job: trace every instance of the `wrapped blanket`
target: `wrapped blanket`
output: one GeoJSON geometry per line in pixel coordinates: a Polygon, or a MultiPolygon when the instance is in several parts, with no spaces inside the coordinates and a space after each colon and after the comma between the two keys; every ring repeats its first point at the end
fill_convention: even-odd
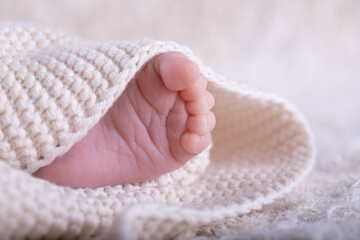
{"type": "Polygon", "coordinates": [[[173,238],[204,225],[243,214],[271,202],[300,183],[313,166],[314,150],[312,135],[306,122],[296,109],[279,97],[236,84],[216,74],[202,63],[189,49],[172,42],[150,41],[118,41],[102,43],[91,43],[69,37],[61,33],[36,27],[4,23],[0,27],[0,234],[3,239],[40,238],[101,238],[148,239],[173,238]],[[213,111],[217,119],[217,125],[212,135],[212,146],[179,169],[147,182],[92,189],[74,189],[59,186],[29,175],[41,167],[49,164],[58,156],[66,152],[94,126],[122,93],[130,80],[153,56],[170,51],[179,51],[199,65],[201,73],[209,80],[208,89],[215,97],[216,105],[213,111]]]}

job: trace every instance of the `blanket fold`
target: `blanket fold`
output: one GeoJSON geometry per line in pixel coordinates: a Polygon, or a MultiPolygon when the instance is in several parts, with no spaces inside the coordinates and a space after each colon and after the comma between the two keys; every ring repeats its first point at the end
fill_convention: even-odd
{"type": "Polygon", "coordinates": [[[36,27],[8,23],[0,25],[0,233],[4,239],[39,238],[97,238],[150,239],[173,238],[212,222],[246,213],[274,200],[300,183],[313,166],[314,154],[313,138],[308,125],[299,112],[283,99],[225,79],[208,68],[187,48],[171,42],[145,40],[141,41],[118,41],[102,43],[89,43],[46,29],[36,27]],[[215,97],[216,103],[213,111],[217,119],[217,125],[212,135],[212,146],[177,170],[147,182],[92,189],[74,189],[58,186],[30,175],[39,168],[50,163],[58,156],[66,152],[96,124],[121,94],[130,80],[153,56],[170,51],[181,52],[199,65],[201,73],[209,80],[208,89],[215,97]]]}

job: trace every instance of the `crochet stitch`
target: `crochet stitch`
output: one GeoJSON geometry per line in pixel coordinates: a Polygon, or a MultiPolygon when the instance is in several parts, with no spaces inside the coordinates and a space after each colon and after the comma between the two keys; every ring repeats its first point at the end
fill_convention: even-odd
{"type": "Polygon", "coordinates": [[[0,234],[4,239],[73,237],[86,238],[93,237],[97,238],[152,239],[176,237],[184,231],[249,212],[275,200],[279,196],[295,187],[311,169],[314,158],[314,147],[312,135],[306,122],[296,109],[281,98],[239,85],[216,74],[203,64],[189,49],[172,42],[152,41],[118,41],[103,43],[87,43],[47,29],[7,23],[0,25],[0,204],[0,234]],[[94,126],[121,94],[128,83],[147,61],[157,55],[169,51],[179,51],[198,64],[201,72],[209,81],[209,88],[216,100],[214,111],[217,118],[217,125],[212,136],[212,146],[179,169],[147,182],[92,189],[74,189],[59,186],[29,175],[41,167],[49,164],[58,156],[66,152],[94,126]]]}

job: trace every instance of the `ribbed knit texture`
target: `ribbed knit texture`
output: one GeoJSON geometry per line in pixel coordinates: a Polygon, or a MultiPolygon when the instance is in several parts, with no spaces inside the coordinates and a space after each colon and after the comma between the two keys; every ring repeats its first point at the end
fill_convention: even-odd
{"type": "Polygon", "coordinates": [[[175,237],[184,232],[229,217],[233,217],[261,207],[265,203],[269,203],[298,184],[311,169],[314,156],[313,140],[307,124],[298,112],[283,99],[235,84],[214,73],[207,67],[188,49],[172,42],[150,41],[118,41],[103,43],[86,43],[49,30],[3,23],[0,28],[0,237],[5,238],[37,238],[42,237],[83,238],[96,237],[113,239],[121,237],[125,239],[154,239],[175,237]],[[213,142],[211,147],[179,169],[148,182],[93,189],[74,189],[58,186],[33,177],[29,174],[50,163],[58,156],[66,152],[94,126],[121,94],[127,84],[148,60],[157,55],[169,51],[179,51],[198,64],[201,72],[209,81],[209,91],[214,94],[216,102],[214,112],[217,118],[217,125],[213,133],[213,142]]]}

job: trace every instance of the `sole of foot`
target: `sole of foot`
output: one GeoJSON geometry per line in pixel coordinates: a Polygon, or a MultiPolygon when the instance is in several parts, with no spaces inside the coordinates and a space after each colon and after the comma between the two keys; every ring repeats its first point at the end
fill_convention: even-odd
{"type": "Polygon", "coordinates": [[[73,146],[68,152],[54,160],[51,164],[38,170],[34,175],[60,185],[69,186],[74,188],[87,187],[94,187],[140,182],[155,178],[162,174],[175,170],[206,149],[211,141],[211,131],[215,128],[216,119],[211,110],[215,103],[213,95],[207,91],[207,79],[201,74],[197,65],[178,52],[169,52],[155,57],[148,62],[136,75],[122,94],[99,122],[88,132],[86,136],[73,146]]]}

